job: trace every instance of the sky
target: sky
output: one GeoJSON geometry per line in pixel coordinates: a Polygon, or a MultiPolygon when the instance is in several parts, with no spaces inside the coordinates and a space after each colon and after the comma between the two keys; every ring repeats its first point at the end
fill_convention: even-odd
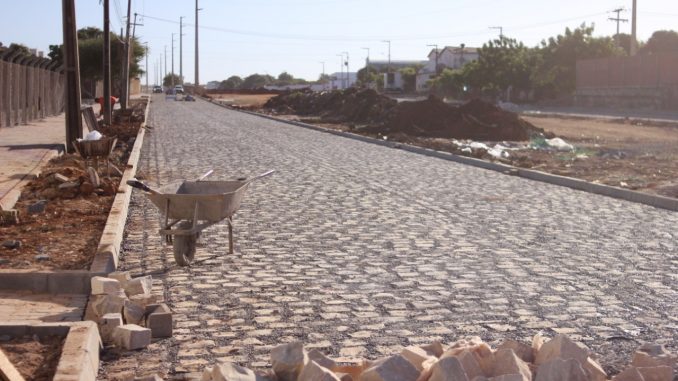
{"type": "MultiPolygon", "coordinates": [[[[232,75],[246,76],[255,72],[276,76],[285,70],[296,77],[314,80],[325,70],[327,74],[340,71],[341,54],[348,54],[350,71],[364,67],[368,49],[371,60],[387,60],[389,39],[392,60],[425,60],[432,47],[426,45],[480,47],[485,42],[498,36],[499,30],[490,27],[502,26],[504,35],[520,40],[529,46],[537,46],[540,41],[586,22],[595,24],[595,35],[615,35],[616,23],[607,19],[616,16],[610,11],[622,7],[628,9],[620,15],[630,20],[632,0],[420,0],[416,1],[392,0],[199,0],[199,22],[200,82],[221,81],[232,75]]],[[[132,14],[138,13],[136,35],[149,45],[149,83],[155,83],[159,67],[167,55],[167,72],[171,72],[172,33],[175,33],[174,72],[179,74],[179,18],[184,15],[183,72],[186,82],[194,82],[195,0],[132,0],[132,14]]],[[[62,43],[61,0],[3,0],[5,4],[0,15],[0,42],[6,45],[14,42],[48,52],[48,45],[62,43]]],[[[638,0],[638,39],[647,40],[655,30],[668,29],[678,30],[678,0],[638,0]]],[[[76,0],[76,19],[78,27],[94,26],[103,29],[103,9],[99,0],[76,0]]],[[[119,32],[124,23],[127,7],[127,0],[111,0],[111,30],[119,32]]],[[[626,22],[620,25],[621,33],[630,33],[632,23],[626,22]]]]}

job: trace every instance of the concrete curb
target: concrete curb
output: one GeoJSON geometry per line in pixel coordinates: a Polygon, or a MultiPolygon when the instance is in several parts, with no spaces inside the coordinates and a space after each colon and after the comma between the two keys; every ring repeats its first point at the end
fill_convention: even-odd
{"type": "Polygon", "coordinates": [[[410,152],[499,172],[541,182],[567,187],[573,189],[633,202],[673,211],[678,211],[678,199],[644,193],[616,187],[588,182],[580,179],[555,175],[534,170],[520,168],[505,164],[489,162],[484,160],[478,159],[401,143],[390,142],[347,132],[329,129],[300,122],[285,120],[272,116],[255,112],[233,108],[215,101],[207,101],[221,107],[271,120],[361,141],[387,147],[400,149],[410,152]]]}
{"type": "Polygon", "coordinates": [[[0,271],[0,290],[7,291],[29,291],[33,293],[48,294],[89,294],[91,286],[90,278],[96,275],[87,270],[69,270],[49,271],[29,270],[18,269],[14,270],[6,270],[0,271]]]}
{"type": "Polygon", "coordinates": [[[93,273],[109,273],[117,269],[121,243],[123,239],[123,234],[128,214],[129,204],[131,198],[132,188],[125,183],[135,176],[143,144],[150,107],[151,99],[149,98],[146,106],[144,120],[141,125],[133,147],[128,160],[127,166],[121,179],[117,194],[114,200],[95,255],[90,270],[93,273]]]}
{"type": "Polygon", "coordinates": [[[39,337],[50,336],[57,336],[66,337],[62,349],[62,353],[55,372],[53,380],[58,381],[93,380],[97,378],[99,363],[99,354],[102,347],[98,329],[94,322],[84,322],[60,323],[44,323],[31,325],[21,324],[6,324],[0,323],[0,335],[7,335],[11,337],[18,337],[35,335],[39,337]]]}

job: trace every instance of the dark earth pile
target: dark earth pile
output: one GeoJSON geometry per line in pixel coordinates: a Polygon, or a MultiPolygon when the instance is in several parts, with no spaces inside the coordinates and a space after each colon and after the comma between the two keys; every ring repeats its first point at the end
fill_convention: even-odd
{"type": "Polygon", "coordinates": [[[451,138],[497,141],[504,140],[523,141],[544,131],[521,119],[518,115],[481,100],[476,99],[460,106],[450,105],[437,98],[432,96],[425,100],[412,102],[399,102],[370,90],[348,89],[349,90],[318,93],[310,92],[294,92],[273,97],[263,107],[278,113],[320,116],[323,121],[334,123],[351,123],[367,125],[359,131],[370,134],[388,135],[396,133],[422,137],[451,138]]]}

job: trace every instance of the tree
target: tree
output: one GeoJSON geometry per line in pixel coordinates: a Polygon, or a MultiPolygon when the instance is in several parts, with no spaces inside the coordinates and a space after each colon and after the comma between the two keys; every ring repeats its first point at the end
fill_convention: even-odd
{"type": "Polygon", "coordinates": [[[644,46],[639,50],[639,54],[652,54],[672,52],[678,52],[678,32],[671,30],[662,30],[658,31],[655,31],[644,46]]]}
{"type": "Polygon", "coordinates": [[[327,74],[320,74],[319,79],[318,77],[317,83],[324,84],[324,83],[328,83],[330,80],[330,76],[327,74]]]}
{"type": "Polygon", "coordinates": [[[30,49],[24,45],[15,43],[11,43],[8,48],[9,51],[17,52],[21,55],[24,56],[31,55],[30,49]]]}
{"type": "Polygon", "coordinates": [[[259,74],[252,74],[244,79],[241,88],[244,89],[254,89],[262,87],[275,81],[275,78],[267,74],[263,75],[259,74]]]}
{"type": "MultiPolygon", "coordinates": [[[[614,39],[619,47],[624,51],[627,56],[631,55],[630,54],[631,40],[631,34],[621,33],[619,34],[614,36],[614,39]]],[[[637,46],[641,45],[636,40],[637,46]]]]}
{"type": "Polygon", "coordinates": [[[539,55],[539,65],[532,78],[539,96],[554,97],[572,94],[576,87],[576,64],[577,60],[617,56],[623,54],[622,50],[617,48],[612,38],[608,37],[593,37],[594,26],[587,26],[585,23],[573,30],[566,28],[565,33],[551,38],[547,41],[543,41],[538,51],[539,55]]]}
{"type": "Polygon", "coordinates": [[[406,92],[414,92],[416,89],[416,76],[419,68],[415,67],[407,67],[399,70],[403,80],[403,90],[406,92]]]}
{"type": "Polygon", "coordinates": [[[168,87],[174,86],[175,85],[182,84],[183,82],[182,78],[177,74],[173,73],[168,73],[163,79],[163,86],[168,87]]]}
{"type": "Polygon", "coordinates": [[[242,78],[234,75],[225,80],[220,83],[219,88],[221,90],[234,90],[240,88],[243,82],[242,78]]]}
{"type": "Polygon", "coordinates": [[[278,76],[276,84],[282,86],[284,86],[289,85],[294,83],[295,79],[292,75],[286,72],[283,72],[278,76]]]}

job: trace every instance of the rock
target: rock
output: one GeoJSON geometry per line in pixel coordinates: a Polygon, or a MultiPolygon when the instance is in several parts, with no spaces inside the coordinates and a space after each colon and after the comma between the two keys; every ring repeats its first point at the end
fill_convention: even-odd
{"type": "Polygon", "coordinates": [[[583,365],[583,367],[588,376],[589,381],[607,381],[607,375],[600,365],[596,361],[589,357],[583,365]]]}
{"type": "MultiPolygon", "coordinates": [[[[144,309],[149,306],[152,305],[156,305],[157,299],[155,295],[134,295],[129,297],[129,300],[134,303],[144,308],[144,309]]],[[[156,307],[151,308],[154,310],[155,308],[156,307]]]]}
{"type": "Polygon", "coordinates": [[[341,381],[333,372],[326,368],[321,366],[311,359],[304,367],[302,371],[299,376],[298,381],[341,381]]]}
{"type": "Polygon", "coordinates": [[[143,277],[135,278],[127,281],[124,287],[125,293],[130,297],[134,295],[150,295],[152,287],[152,280],[151,276],[145,276],[143,277]]]}
{"type": "Polygon", "coordinates": [[[536,371],[536,377],[535,381],[587,381],[588,379],[584,370],[581,365],[576,359],[572,358],[565,360],[559,357],[557,357],[552,360],[542,363],[536,371]]]}
{"type": "Polygon", "coordinates": [[[144,348],[150,344],[151,340],[151,330],[134,324],[125,324],[114,329],[113,334],[113,343],[120,348],[127,350],[131,350],[144,348]]]}
{"type": "Polygon", "coordinates": [[[478,337],[473,337],[466,340],[460,340],[452,344],[443,354],[440,358],[454,357],[466,350],[472,353],[475,357],[484,374],[491,375],[493,371],[494,355],[492,349],[478,337]]]}
{"type": "Polygon", "coordinates": [[[230,362],[224,362],[218,364],[212,368],[211,379],[213,381],[256,381],[257,379],[256,374],[251,370],[230,362]]]}
{"type": "Polygon", "coordinates": [[[123,288],[125,287],[128,281],[132,279],[130,273],[126,271],[116,271],[108,274],[107,277],[113,279],[117,280],[123,288]]]}
{"type": "Polygon", "coordinates": [[[77,181],[72,181],[70,182],[63,183],[57,186],[59,190],[64,190],[76,188],[80,186],[80,183],[77,181]]]}
{"type": "Polygon", "coordinates": [[[529,345],[513,340],[505,340],[502,344],[497,347],[497,351],[504,349],[512,349],[517,356],[525,362],[530,363],[534,362],[534,352],[533,348],[529,345]]]}
{"type": "Polygon", "coordinates": [[[430,356],[441,357],[444,352],[444,349],[442,344],[438,341],[435,341],[430,344],[424,345],[419,347],[421,348],[427,352],[430,356]]]}
{"type": "Polygon", "coordinates": [[[460,360],[456,357],[446,357],[442,358],[431,367],[431,375],[428,381],[469,381],[469,378],[464,370],[460,360]]]}
{"type": "Polygon", "coordinates": [[[271,360],[272,368],[278,378],[282,381],[296,381],[304,366],[309,361],[308,356],[301,343],[299,342],[293,342],[295,343],[284,344],[277,346],[271,352],[271,360]]]}
{"type": "Polygon", "coordinates": [[[145,312],[145,308],[136,304],[129,300],[124,300],[123,313],[124,320],[126,324],[134,324],[139,325],[143,324],[144,320],[145,312]]]}
{"type": "Polygon", "coordinates": [[[99,276],[91,277],[91,295],[119,295],[122,288],[120,284],[117,280],[99,276]]]}
{"type": "Polygon", "coordinates": [[[89,182],[82,182],[84,183],[80,184],[79,191],[82,195],[87,196],[93,193],[93,192],[95,188],[93,184],[89,182]]]}
{"type": "Polygon", "coordinates": [[[538,366],[557,358],[566,359],[574,358],[580,364],[586,363],[588,356],[588,349],[583,348],[563,334],[560,334],[555,337],[541,346],[535,358],[534,364],[538,366]]]}
{"type": "Polygon", "coordinates": [[[94,188],[97,188],[101,185],[100,178],[97,172],[94,168],[88,166],[87,170],[90,181],[94,188]]]}
{"type": "Polygon", "coordinates": [[[673,355],[661,345],[657,344],[643,344],[634,354],[631,365],[638,367],[653,367],[665,365],[671,367],[675,367],[678,356],[673,355]]]}
{"type": "Polygon", "coordinates": [[[57,189],[53,188],[47,188],[39,192],[40,197],[48,200],[52,200],[58,197],[59,196],[59,192],[57,189]]]}
{"type": "Polygon", "coordinates": [[[102,317],[107,314],[112,313],[122,313],[123,307],[127,297],[116,295],[94,295],[90,297],[90,303],[92,307],[92,310],[96,316],[97,321],[102,317]]]}
{"type": "Polygon", "coordinates": [[[1,243],[2,247],[9,249],[17,249],[21,248],[22,244],[23,243],[19,240],[6,240],[1,243]]]}
{"type": "Polygon", "coordinates": [[[203,371],[203,372],[201,376],[200,381],[212,381],[213,379],[212,377],[213,367],[206,367],[203,371]]]}
{"type": "Polygon", "coordinates": [[[47,254],[37,254],[39,255],[35,255],[34,259],[38,261],[47,261],[51,259],[49,255],[47,254]]]}
{"type": "Polygon", "coordinates": [[[39,214],[44,212],[48,201],[46,200],[40,200],[28,206],[27,210],[29,214],[39,214]]]}
{"type": "Polygon", "coordinates": [[[152,374],[154,375],[149,375],[140,377],[136,377],[135,376],[134,381],[163,381],[163,379],[159,376],[156,374],[152,374]]]}
{"type": "Polygon", "coordinates": [[[637,367],[631,366],[623,371],[611,379],[614,381],[644,381],[643,377],[637,367]]]}
{"type": "Polygon", "coordinates": [[[173,332],[173,323],[172,314],[169,308],[166,304],[163,303],[158,305],[154,310],[147,315],[146,320],[146,327],[152,330],[152,338],[162,338],[171,337],[173,332]]]}
{"type": "Polygon", "coordinates": [[[427,352],[423,349],[417,346],[408,346],[410,347],[403,348],[400,354],[413,364],[417,370],[421,372],[424,369],[422,365],[424,362],[430,359],[434,359],[437,358],[433,356],[429,356],[427,352]]]}
{"type": "Polygon", "coordinates": [[[59,183],[63,183],[70,182],[71,180],[71,179],[65,176],[58,173],[54,173],[53,178],[59,183]]]}
{"type": "Polygon", "coordinates": [[[320,366],[329,369],[334,369],[337,365],[335,361],[326,356],[321,352],[317,349],[311,349],[308,353],[309,360],[316,362],[320,366]]]}
{"type": "Polygon", "coordinates": [[[666,366],[658,366],[654,367],[639,367],[637,368],[640,373],[643,377],[644,381],[671,381],[673,378],[673,368],[666,366]]]}
{"type": "Polygon", "coordinates": [[[522,381],[532,381],[532,375],[527,363],[526,363],[518,357],[512,349],[503,349],[495,352],[494,355],[495,360],[494,363],[494,369],[493,376],[512,375],[518,374],[522,376],[522,381]]]}
{"type": "Polygon", "coordinates": [[[469,379],[473,379],[479,376],[487,376],[484,373],[477,360],[475,354],[474,354],[468,350],[464,350],[464,351],[456,356],[455,357],[459,359],[463,369],[469,379]]]}
{"type": "Polygon", "coordinates": [[[100,320],[98,325],[100,334],[103,342],[108,344],[113,342],[113,332],[115,328],[123,325],[123,319],[121,313],[110,313],[102,316],[100,320]]]}
{"type": "Polygon", "coordinates": [[[418,378],[420,373],[413,364],[401,355],[395,355],[377,362],[363,372],[361,376],[361,381],[416,381],[418,378]]]}

